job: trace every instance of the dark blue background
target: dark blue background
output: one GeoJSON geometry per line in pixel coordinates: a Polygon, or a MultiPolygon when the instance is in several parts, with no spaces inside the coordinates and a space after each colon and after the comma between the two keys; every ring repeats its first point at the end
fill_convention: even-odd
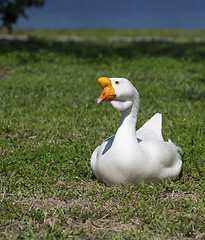
{"type": "Polygon", "coordinates": [[[87,28],[100,28],[104,27],[117,29],[124,28],[134,28],[143,29],[147,28],[172,29],[178,28],[189,29],[205,29],[205,0],[47,0],[43,8],[33,8],[26,10],[29,17],[28,21],[21,17],[15,27],[22,28],[33,28],[64,29],[87,28]]]}

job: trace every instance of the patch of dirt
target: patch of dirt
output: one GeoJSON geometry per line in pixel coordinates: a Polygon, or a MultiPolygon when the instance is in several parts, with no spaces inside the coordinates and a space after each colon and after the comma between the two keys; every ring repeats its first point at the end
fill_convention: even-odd
{"type": "Polygon", "coordinates": [[[20,35],[16,34],[0,34],[0,40],[8,40],[12,41],[15,40],[21,41],[25,41],[29,40],[29,36],[27,35],[22,35],[18,34],[20,35]]]}
{"type": "MultiPolygon", "coordinates": [[[[183,40],[183,37],[164,36],[104,36],[103,39],[104,39],[111,42],[119,41],[128,42],[155,42],[153,41],[160,42],[171,42],[183,40]]],[[[88,36],[70,35],[60,35],[54,38],[59,41],[72,41],[76,42],[83,41],[97,41],[99,37],[93,36],[88,36]]],[[[25,34],[0,34],[0,40],[15,41],[15,40],[20,41],[28,41],[30,38],[30,36],[25,34]]],[[[200,43],[205,41],[204,37],[194,37],[192,40],[193,42],[200,43]]]]}
{"type": "MultiPolygon", "coordinates": [[[[144,226],[144,219],[139,218],[137,212],[126,218],[118,218],[118,215],[123,213],[123,208],[127,206],[134,206],[137,200],[140,195],[135,187],[126,188],[122,190],[122,186],[109,187],[102,184],[96,184],[93,182],[86,182],[81,179],[75,179],[77,180],[66,184],[64,181],[59,181],[58,185],[63,191],[68,193],[66,196],[61,199],[56,196],[45,199],[33,197],[29,199],[19,199],[13,201],[13,206],[17,205],[21,208],[23,213],[28,213],[33,210],[36,212],[43,211],[44,217],[43,222],[36,222],[31,215],[31,218],[38,231],[42,230],[46,226],[50,226],[51,229],[55,231],[55,226],[60,226],[63,230],[63,232],[68,234],[67,238],[73,239],[73,232],[82,233],[83,239],[106,239],[130,232],[140,233],[144,226]],[[123,204],[124,195],[119,195],[124,191],[130,194],[130,190],[137,197],[128,199],[126,199],[126,205],[123,204]],[[106,194],[112,194],[111,190],[118,192],[120,193],[115,196],[120,196],[118,197],[108,195],[106,199],[106,194]],[[71,194],[69,195],[69,190],[71,194]]],[[[196,193],[190,192],[179,193],[172,191],[174,192],[163,192],[159,195],[162,202],[167,202],[172,201],[176,202],[182,199],[191,199],[195,202],[197,202],[197,198],[196,193]]],[[[10,236],[14,228],[16,232],[20,231],[18,220],[8,226],[4,229],[7,236],[10,236]]],[[[204,235],[197,235],[193,233],[195,239],[202,239],[204,235]]],[[[170,214],[176,215],[181,214],[172,209],[170,214]]],[[[150,211],[154,211],[154,209],[150,209],[150,211]]],[[[197,220],[201,221],[201,218],[197,220]]]]}
{"type": "MultiPolygon", "coordinates": [[[[114,220],[117,215],[114,208],[112,209],[109,214],[107,213],[103,216],[95,216],[95,214],[98,210],[98,206],[95,205],[95,202],[92,202],[88,199],[84,199],[82,198],[68,201],[61,201],[57,199],[52,198],[46,199],[37,199],[33,198],[29,200],[18,200],[13,203],[14,205],[19,204],[24,212],[29,212],[32,208],[36,211],[43,210],[45,215],[43,223],[38,225],[38,230],[42,229],[43,225],[49,225],[53,231],[55,226],[59,225],[63,228],[65,233],[70,233],[72,229],[78,232],[83,232],[83,239],[99,239],[103,236],[104,238],[114,236],[120,233],[125,233],[134,229],[139,230],[140,224],[138,223],[138,219],[132,219],[126,223],[114,220]],[[74,215],[69,215],[69,211],[75,210],[76,208],[80,208],[78,213],[75,218],[74,215]],[[64,211],[64,216],[66,218],[62,221],[58,215],[58,211],[64,211]],[[86,219],[83,219],[83,213],[84,211],[89,214],[92,215],[86,219]],[[52,211],[53,216],[49,216],[50,211],[52,211]]],[[[20,232],[19,226],[18,222],[12,224],[12,226],[5,229],[6,236],[11,236],[11,232],[15,227],[15,231],[20,232]]],[[[107,204],[102,204],[101,208],[107,212],[107,204]]],[[[71,234],[71,240],[73,237],[71,234]]]]}
{"type": "Polygon", "coordinates": [[[166,202],[171,201],[180,201],[182,199],[192,199],[196,204],[197,200],[197,196],[196,193],[192,192],[189,192],[177,193],[173,191],[174,192],[163,192],[162,194],[162,198],[161,200],[166,202]]]}
{"type": "Polygon", "coordinates": [[[9,76],[9,71],[7,69],[1,68],[0,69],[0,79],[7,78],[5,77],[9,76]]]}
{"type": "MultiPolygon", "coordinates": [[[[33,197],[29,199],[20,199],[13,201],[13,206],[17,205],[20,206],[23,212],[30,212],[33,208],[36,212],[43,211],[45,216],[42,225],[49,225],[53,230],[55,227],[55,225],[60,225],[64,230],[64,232],[69,232],[73,229],[78,232],[82,231],[84,235],[83,239],[98,239],[102,236],[113,236],[120,233],[124,233],[130,231],[134,229],[139,230],[140,224],[136,216],[126,222],[116,221],[117,213],[116,209],[120,207],[120,199],[109,199],[105,201],[100,200],[101,198],[102,191],[106,191],[108,187],[103,184],[98,184],[97,186],[93,183],[81,181],[77,182],[72,182],[67,184],[61,181],[57,183],[64,188],[66,187],[68,191],[75,189],[78,193],[78,197],[74,198],[65,198],[64,200],[60,200],[54,197],[46,199],[41,199],[33,197]],[[91,189],[95,190],[95,196],[91,199],[85,196],[80,192],[88,191],[91,189]],[[63,214],[64,220],[61,220],[63,214]]],[[[114,187],[117,189],[122,187],[118,187],[114,187]]]]}

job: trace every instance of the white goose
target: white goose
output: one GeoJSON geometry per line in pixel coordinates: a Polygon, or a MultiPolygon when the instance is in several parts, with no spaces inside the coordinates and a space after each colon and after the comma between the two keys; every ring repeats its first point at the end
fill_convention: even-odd
{"type": "Polygon", "coordinates": [[[97,101],[97,103],[104,101],[110,101],[113,107],[122,112],[120,124],[115,136],[112,136],[104,141],[101,145],[96,148],[91,157],[91,167],[96,177],[100,179],[105,183],[109,185],[118,184],[134,183],[154,181],[159,181],[163,179],[175,179],[180,174],[182,163],[181,158],[178,151],[183,151],[170,141],[166,142],[163,139],[161,131],[162,121],[162,115],[158,112],[149,120],[136,132],[136,125],[140,99],[137,91],[130,81],[124,78],[111,78],[103,77],[98,79],[98,81],[104,90],[97,101]]]}

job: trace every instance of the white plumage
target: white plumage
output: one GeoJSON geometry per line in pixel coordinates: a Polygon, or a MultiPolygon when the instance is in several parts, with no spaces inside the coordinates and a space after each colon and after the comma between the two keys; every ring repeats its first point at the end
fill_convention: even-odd
{"type": "Polygon", "coordinates": [[[97,102],[110,101],[113,107],[122,112],[120,124],[115,136],[112,136],[104,141],[101,145],[96,148],[91,157],[91,165],[94,175],[109,185],[115,184],[138,183],[142,181],[159,181],[163,179],[174,179],[180,174],[182,163],[178,150],[182,150],[169,140],[168,142],[164,141],[161,133],[162,121],[162,115],[158,112],[149,120],[136,132],[136,125],[139,107],[139,94],[129,80],[122,78],[107,78],[103,77],[98,79],[98,81],[104,89],[97,102]]]}

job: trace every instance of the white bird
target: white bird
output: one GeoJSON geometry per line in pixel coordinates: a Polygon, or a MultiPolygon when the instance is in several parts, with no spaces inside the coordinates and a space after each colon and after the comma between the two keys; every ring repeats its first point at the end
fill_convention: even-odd
{"type": "Polygon", "coordinates": [[[105,140],[101,145],[96,148],[91,157],[91,167],[95,176],[103,181],[107,185],[145,182],[154,181],[159,181],[163,179],[173,179],[177,178],[181,170],[182,162],[178,151],[183,151],[168,139],[168,142],[164,141],[161,133],[162,121],[162,115],[158,112],[149,120],[136,132],[136,126],[140,100],[138,92],[129,80],[122,78],[112,78],[102,77],[97,80],[104,89],[97,102],[110,101],[113,107],[120,111],[121,111],[121,119],[119,127],[115,135],[105,140]]]}

